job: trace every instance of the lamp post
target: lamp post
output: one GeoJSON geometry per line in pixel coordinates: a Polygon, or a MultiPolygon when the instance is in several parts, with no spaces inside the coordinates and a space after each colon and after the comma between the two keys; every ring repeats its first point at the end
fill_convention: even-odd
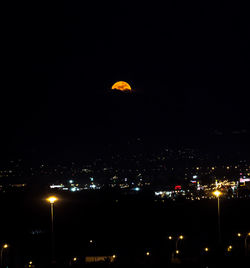
{"type": "Polygon", "coordinates": [[[176,253],[179,254],[178,245],[178,241],[183,239],[184,238],[183,235],[181,235],[177,238],[176,243],[176,253]]]}
{"type": "Polygon", "coordinates": [[[56,262],[55,261],[55,245],[54,228],[54,204],[58,199],[58,198],[54,196],[50,196],[52,197],[47,198],[47,200],[50,204],[51,218],[51,251],[52,263],[56,262]]]}
{"type": "Polygon", "coordinates": [[[221,233],[220,218],[220,196],[223,194],[219,191],[217,190],[213,192],[213,195],[217,197],[217,202],[218,218],[218,243],[221,244],[221,233]]]}
{"type": "Polygon", "coordinates": [[[0,258],[1,258],[0,262],[1,268],[3,265],[2,266],[3,263],[3,251],[7,249],[8,247],[9,249],[9,245],[7,244],[5,244],[1,246],[1,254],[0,258]]]}
{"type": "MultiPolygon", "coordinates": [[[[247,240],[249,236],[250,238],[250,232],[248,232],[245,237],[244,240],[244,244],[245,256],[249,255],[248,254],[248,245],[247,240]]],[[[239,238],[243,235],[241,233],[237,233],[237,235],[239,238]]]]}
{"type": "MultiPolygon", "coordinates": [[[[181,234],[176,240],[175,245],[175,249],[172,253],[172,260],[173,260],[175,256],[179,254],[180,252],[178,248],[178,244],[179,240],[185,239],[184,238],[183,234],[182,236],[181,234]]],[[[171,240],[174,238],[171,236],[169,236],[168,239],[171,240]]]]}

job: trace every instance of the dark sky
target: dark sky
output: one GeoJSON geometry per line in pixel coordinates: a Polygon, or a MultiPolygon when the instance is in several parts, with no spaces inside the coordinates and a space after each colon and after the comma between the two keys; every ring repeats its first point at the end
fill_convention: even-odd
{"type": "Polygon", "coordinates": [[[248,97],[249,85],[249,30],[247,8],[235,1],[168,1],[167,6],[155,1],[150,3],[130,1],[121,1],[86,4],[85,1],[30,1],[6,4],[3,37],[4,49],[1,116],[1,158],[23,155],[35,155],[43,151],[43,155],[56,155],[65,148],[73,153],[84,144],[104,143],[120,136],[127,138],[141,136],[154,137],[163,136],[167,138],[178,135],[180,140],[186,136],[198,137],[202,140],[205,136],[199,137],[198,133],[210,133],[216,129],[223,132],[231,132],[237,130],[249,131],[249,101],[248,97]],[[120,80],[128,81],[136,92],[130,96],[110,94],[109,89],[113,83],[120,80]]]}

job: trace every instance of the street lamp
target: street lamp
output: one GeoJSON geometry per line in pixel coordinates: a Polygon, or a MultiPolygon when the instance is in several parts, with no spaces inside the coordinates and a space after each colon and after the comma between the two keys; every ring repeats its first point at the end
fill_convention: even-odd
{"type": "MultiPolygon", "coordinates": [[[[250,232],[248,232],[245,237],[244,240],[244,246],[245,252],[245,256],[247,256],[248,251],[248,247],[247,240],[249,236],[250,238],[250,232]]],[[[242,237],[242,234],[241,233],[237,233],[238,238],[239,237],[242,237]]]]}
{"type": "Polygon", "coordinates": [[[46,199],[50,204],[51,216],[51,250],[52,258],[52,262],[55,262],[55,245],[54,228],[54,204],[58,199],[58,198],[54,196],[50,196],[50,197],[46,199]]]}
{"type": "MultiPolygon", "coordinates": [[[[183,237],[185,236],[181,235],[177,237],[175,243],[175,248],[172,252],[172,260],[173,260],[175,256],[179,254],[180,252],[178,248],[178,244],[179,240],[183,240],[185,238],[183,237]]],[[[174,237],[170,236],[168,238],[169,240],[173,240],[174,237]]]]}
{"type": "Polygon", "coordinates": [[[183,237],[185,236],[181,235],[177,238],[176,243],[176,249],[175,247],[176,251],[176,254],[179,254],[178,246],[178,242],[179,240],[183,240],[185,238],[183,237]]]}
{"type": "Polygon", "coordinates": [[[220,219],[220,197],[222,194],[222,192],[221,192],[217,190],[213,192],[213,195],[217,197],[217,199],[218,203],[217,201],[218,207],[217,205],[218,209],[218,241],[220,245],[221,243],[221,234],[220,219]]]}
{"type": "Polygon", "coordinates": [[[9,245],[7,244],[5,244],[1,246],[1,256],[0,256],[1,258],[0,263],[2,268],[3,258],[3,251],[8,248],[9,248],[9,245]]]}

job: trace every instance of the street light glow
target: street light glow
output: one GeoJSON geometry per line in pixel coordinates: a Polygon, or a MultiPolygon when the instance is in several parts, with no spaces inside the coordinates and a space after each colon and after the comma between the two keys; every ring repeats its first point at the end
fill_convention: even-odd
{"type": "Polygon", "coordinates": [[[150,254],[150,252],[146,252],[146,255],[149,256],[150,254]]]}
{"type": "Polygon", "coordinates": [[[185,238],[181,235],[180,237],[179,235],[179,239],[183,240],[181,239],[185,238]]]}
{"type": "Polygon", "coordinates": [[[213,192],[213,195],[217,197],[218,198],[222,193],[219,191],[217,190],[213,192]]]}
{"type": "Polygon", "coordinates": [[[207,248],[203,249],[207,252],[209,251],[209,248],[205,247],[207,248]]]}
{"type": "Polygon", "coordinates": [[[241,233],[237,233],[237,236],[240,237],[241,237],[241,233]]]}
{"type": "Polygon", "coordinates": [[[49,196],[51,197],[47,198],[48,199],[46,200],[52,204],[54,204],[58,199],[58,198],[54,196],[49,196]]]}
{"type": "Polygon", "coordinates": [[[176,250],[176,254],[179,254],[179,250],[176,250]]]}
{"type": "Polygon", "coordinates": [[[3,247],[5,249],[9,247],[8,244],[4,244],[3,247]]]}
{"type": "Polygon", "coordinates": [[[172,240],[172,236],[167,237],[170,239],[168,240],[172,240]]]}

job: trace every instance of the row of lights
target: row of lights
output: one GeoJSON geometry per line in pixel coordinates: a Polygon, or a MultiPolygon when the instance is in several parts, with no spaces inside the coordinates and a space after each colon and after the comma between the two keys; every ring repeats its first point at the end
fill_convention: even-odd
{"type": "MultiPolygon", "coordinates": [[[[233,245],[229,245],[227,248],[227,251],[230,252],[231,252],[233,247],[231,246],[233,245]]],[[[177,238],[178,239],[176,240],[181,239],[181,240],[185,238],[183,237],[185,236],[181,235],[177,238]]],[[[151,256],[151,254],[148,250],[145,255],[147,256],[151,256]]],[[[181,252],[178,249],[174,252],[178,255],[181,252]]],[[[205,247],[204,250],[206,252],[208,252],[210,249],[207,247],[205,247]]],[[[74,262],[78,261],[78,259],[79,258],[75,257],[73,259],[74,262]]],[[[7,248],[9,247],[6,243],[5,245],[4,243],[3,248],[7,248]]],[[[115,254],[111,256],[113,257],[111,258],[116,259],[117,256],[115,254]]],[[[237,236],[240,237],[243,235],[241,233],[237,233],[237,236]]],[[[174,238],[171,236],[169,236],[168,239],[171,240],[174,238]]],[[[29,265],[32,265],[32,261],[31,262],[30,260],[29,265]]],[[[91,243],[93,243],[93,240],[88,241],[91,243]]],[[[250,236],[250,232],[246,235],[249,236],[250,236]]]]}
{"type": "MultiPolygon", "coordinates": [[[[50,197],[46,199],[49,203],[54,204],[57,200],[58,202],[58,198],[54,196],[50,196],[50,197]]],[[[217,198],[218,197],[223,194],[221,193],[223,192],[221,192],[217,190],[213,192],[213,196],[214,194],[217,198]]]]}
{"type": "MultiPolygon", "coordinates": [[[[229,245],[227,248],[227,251],[230,252],[231,252],[233,247],[231,246],[233,245],[229,245]]],[[[151,254],[148,250],[145,255],[147,256],[151,256],[151,254]]],[[[174,252],[178,255],[181,252],[178,249],[174,252]]],[[[205,247],[204,250],[206,252],[208,252],[210,249],[207,247],[205,247]]],[[[74,262],[78,261],[78,259],[79,258],[75,257],[73,259],[74,262]]],[[[181,235],[177,238],[182,240],[184,237],[181,235]]],[[[117,256],[115,254],[111,256],[113,257],[111,258],[116,259],[117,256]]],[[[240,237],[243,235],[241,233],[237,233],[237,236],[240,237]]],[[[168,236],[169,240],[172,240],[173,238],[172,236],[168,236]]],[[[8,245],[6,244],[2,247],[4,248],[8,248],[8,245]]],[[[29,265],[32,265],[32,261],[31,262],[30,260],[29,265]]],[[[93,243],[93,240],[90,240],[90,243],[93,243]]],[[[250,233],[248,233],[247,236],[250,236],[250,233]]]]}
{"type": "MultiPolygon", "coordinates": [[[[181,235],[177,237],[177,241],[178,239],[182,240],[185,238],[183,237],[185,236],[181,235]]],[[[204,251],[208,252],[210,250],[208,249],[210,248],[206,247],[205,246],[204,251]]],[[[168,238],[169,240],[173,240],[174,237],[173,236],[169,236],[168,238]]],[[[151,255],[149,251],[147,251],[146,254],[146,256],[150,256],[151,255]]],[[[237,236],[240,237],[243,235],[241,233],[237,233],[237,236]]],[[[232,250],[232,246],[231,245],[227,247],[229,248],[227,249],[232,250]]],[[[93,240],[89,240],[90,243],[93,243],[93,240]]],[[[179,254],[179,250],[176,250],[176,253],[179,254]]],[[[114,255],[111,257],[116,258],[116,255],[114,255]]],[[[246,235],[249,236],[250,236],[250,232],[246,235]]],[[[76,259],[78,258],[74,258],[74,261],[78,260],[76,259]]]]}
{"type": "MultiPolygon", "coordinates": [[[[227,251],[230,252],[231,252],[233,248],[232,245],[230,245],[227,247],[227,251]]],[[[246,240],[249,236],[250,238],[250,231],[249,233],[247,233],[245,238],[246,240]]],[[[239,237],[242,237],[242,234],[241,233],[237,233],[238,238],[239,237]]],[[[206,247],[205,249],[204,247],[204,251],[208,252],[209,250],[210,249],[206,247]]]]}
{"type": "MultiPolygon", "coordinates": [[[[243,235],[241,233],[237,233],[237,236],[240,237],[243,235]]],[[[246,237],[250,236],[250,232],[248,233],[247,234],[246,236],[248,236],[246,237]]]]}
{"type": "MultiPolygon", "coordinates": [[[[75,257],[73,259],[74,263],[75,262],[79,260],[79,258],[75,257]]],[[[114,254],[112,256],[113,259],[116,259],[117,256],[114,254]]],[[[147,251],[147,253],[148,253],[148,252],[147,251]]]]}
{"type": "MultiPolygon", "coordinates": [[[[185,236],[181,235],[177,238],[180,239],[181,239],[181,240],[185,238],[183,237],[185,236]]],[[[171,236],[169,236],[168,239],[171,240],[174,238],[171,236]]]]}

